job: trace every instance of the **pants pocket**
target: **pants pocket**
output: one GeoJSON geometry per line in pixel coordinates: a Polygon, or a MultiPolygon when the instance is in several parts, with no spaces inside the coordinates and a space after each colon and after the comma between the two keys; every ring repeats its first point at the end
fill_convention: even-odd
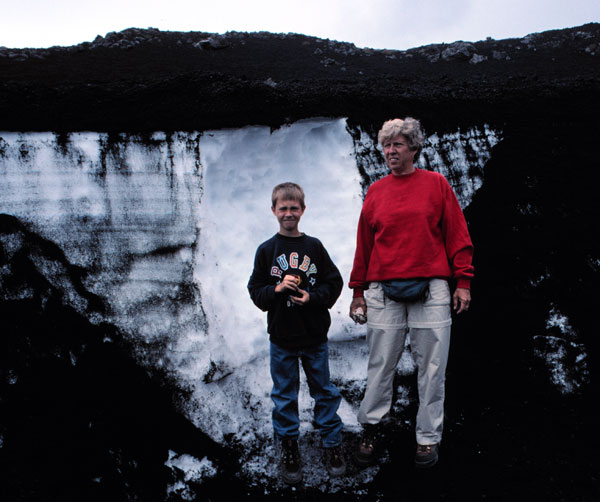
{"type": "Polygon", "coordinates": [[[385,296],[382,288],[379,282],[374,282],[370,284],[369,289],[364,292],[365,301],[367,305],[367,309],[383,309],[385,306],[385,296]]]}
{"type": "Polygon", "coordinates": [[[447,281],[442,279],[431,279],[429,286],[429,292],[427,297],[424,303],[424,306],[447,305],[451,304],[451,298],[449,286],[447,281]]]}

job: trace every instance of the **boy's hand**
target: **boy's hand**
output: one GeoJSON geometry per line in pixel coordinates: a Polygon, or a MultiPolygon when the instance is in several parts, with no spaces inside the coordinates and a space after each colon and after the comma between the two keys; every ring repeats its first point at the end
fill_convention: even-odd
{"type": "Polygon", "coordinates": [[[278,285],[276,285],[275,290],[276,293],[293,292],[298,292],[299,290],[297,277],[293,275],[286,275],[278,285]]]}
{"type": "Polygon", "coordinates": [[[300,296],[291,296],[290,294],[289,300],[290,298],[291,302],[297,305],[303,305],[307,304],[310,300],[310,296],[308,292],[305,290],[298,288],[296,293],[302,295],[300,296]]]}

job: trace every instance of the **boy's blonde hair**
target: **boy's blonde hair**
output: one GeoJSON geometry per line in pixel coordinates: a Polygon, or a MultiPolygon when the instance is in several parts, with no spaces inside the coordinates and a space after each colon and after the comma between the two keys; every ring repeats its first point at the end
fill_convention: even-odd
{"type": "Polygon", "coordinates": [[[302,209],[306,208],[304,199],[305,197],[304,192],[301,186],[295,183],[289,182],[285,182],[279,184],[275,186],[272,192],[272,207],[275,208],[278,199],[285,200],[295,200],[300,202],[302,209]]]}

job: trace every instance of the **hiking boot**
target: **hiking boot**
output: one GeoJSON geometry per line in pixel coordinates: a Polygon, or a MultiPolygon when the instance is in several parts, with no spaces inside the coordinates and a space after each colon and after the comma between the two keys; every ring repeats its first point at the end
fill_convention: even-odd
{"type": "Polygon", "coordinates": [[[372,425],[365,425],[364,428],[363,433],[357,445],[354,455],[354,461],[358,466],[365,467],[373,464],[376,459],[376,454],[377,440],[380,438],[376,427],[372,425]]]}
{"type": "Polygon", "coordinates": [[[345,462],[343,449],[341,445],[324,449],[325,453],[325,464],[327,471],[331,477],[338,477],[344,475],[346,471],[346,462],[345,462]]]}
{"type": "Polygon", "coordinates": [[[279,467],[280,476],[285,483],[293,485],[299,483],[302,479],[302,472],[301,463],[297,440],[289,438],[285,438],[281,440],[281,457],[279,467]]]}
{"type": "Polygon", "coordinates": [[[417,448],[415,456],[415,466],[419,468],[429,468],[434,466],[438,462],[439,456],[438,450],[439,448],[439,444],[423,445],[417,444],[417,448]]]}

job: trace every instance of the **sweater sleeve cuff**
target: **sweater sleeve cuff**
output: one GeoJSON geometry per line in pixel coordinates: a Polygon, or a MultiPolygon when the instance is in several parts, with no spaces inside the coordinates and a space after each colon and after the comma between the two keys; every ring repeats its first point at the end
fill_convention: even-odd
{"type": "Polygon", "coordinates": [[[457,280],[457,286],[455,287],[459,288],[470,289],[470,283],[471,283],[470,279],[469,279],[462,278],[457,280]]]}
{"type": "Polygon", "coordinates": [[[354,288],[353,291],[353,298],[357,298],[360,297],[360,298],[364,297],[364,290],[360,288],[354,288]]]}

